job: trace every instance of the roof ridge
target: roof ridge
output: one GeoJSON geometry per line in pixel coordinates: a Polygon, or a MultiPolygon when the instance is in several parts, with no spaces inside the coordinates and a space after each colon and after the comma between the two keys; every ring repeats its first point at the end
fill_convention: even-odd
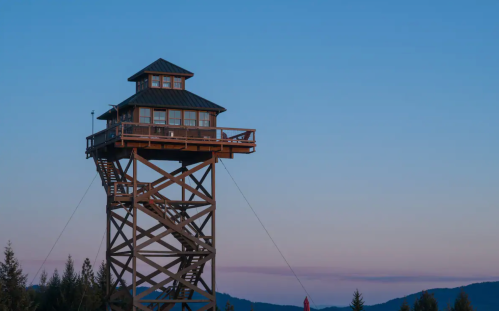
{"type": "Polygon", "coordinates": [[[139,77],[148,72],[158,72],[171,73],[180,75],[185,76],[187,80],[195,74],[179,66],[160,57],[155,61],[151,63],[136,73],[127,80],[130,81],[136,81],[139,77]]]}

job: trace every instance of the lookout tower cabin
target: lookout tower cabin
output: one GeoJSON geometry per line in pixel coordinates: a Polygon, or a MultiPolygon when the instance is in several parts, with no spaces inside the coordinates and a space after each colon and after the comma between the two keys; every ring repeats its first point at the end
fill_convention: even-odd
{"type": "Polygon", "coordinates": [[[100,157],[112,157],[116,159],[128,158],[132,149],[137,148],[142,155],[150,159],[165,160],[202,161],[204,156],[215,152],[219,158],[232,158],[235,153],[251,153],[255,151],[255,130],[251,129],[227,128],[217,127],[217,117],[227,109],[186,90],[186,81],[195,75],[191,72],[160,58],[135,74],[127,80],[135,83],[135,94],[116,105],[111,105],[110,109],[96,119],[106,121],[106,128],[88,137],[86,150],[87,158],[96,154],[100,157]]]}

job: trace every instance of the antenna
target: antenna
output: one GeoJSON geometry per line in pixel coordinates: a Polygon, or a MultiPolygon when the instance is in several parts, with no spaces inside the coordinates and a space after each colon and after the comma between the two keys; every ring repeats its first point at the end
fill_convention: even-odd
{"type": "Polygon", "coordinates": [[[92,121],[92,136],[94,133],[94,110],[91,111],[92,121]]]}

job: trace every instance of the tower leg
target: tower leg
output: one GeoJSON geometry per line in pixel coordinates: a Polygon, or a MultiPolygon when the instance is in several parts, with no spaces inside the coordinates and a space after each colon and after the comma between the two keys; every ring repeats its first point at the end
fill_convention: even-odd
{"type": "Polygon", "coordinates": [[[168,172],[142,157],[134,150],[129,160],[122,167],[120,162],[93,156],[108,196],[107,213],[107,250],[106,254],[108,274],[107,291],[108,305],[110,310],[151,310],[166,311],[172,309],[176,303],[181,304],[183,310],[215,310],[216,304],[215,290],[216,286],[215,277],[215,171],[216,155],[212,154],[203,161],[196,163],[182,163],[178,169],[168,172]],[[149,176],[153,173],[160,177],[148,182],[138,179],[138,170],[142,176],[149,176]],[[212,267],[203,274],[204,268],[207,264],[212,267]]]}

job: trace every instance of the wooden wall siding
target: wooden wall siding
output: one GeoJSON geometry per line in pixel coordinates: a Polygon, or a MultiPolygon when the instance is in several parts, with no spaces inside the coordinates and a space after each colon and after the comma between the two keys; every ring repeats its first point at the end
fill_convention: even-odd
{"type": "Polygon", "coordinates": [[[216,112],[211,111],[210,113],[209,111],[210,119],[210,127],[216,127],[217,125],[217,121],[216,123],[217,117],[217,116],[216,112]]]}

